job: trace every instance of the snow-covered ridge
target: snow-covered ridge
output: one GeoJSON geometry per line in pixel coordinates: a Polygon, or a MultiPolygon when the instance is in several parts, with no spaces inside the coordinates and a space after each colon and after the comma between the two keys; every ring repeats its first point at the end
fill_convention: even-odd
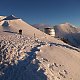
{"type": "MultiPolygon", "coordinates": [[[[1,32],[3,33],[0,33],[0,67],[1,71],[0,72],[0,76],[4,74],[3,71],[5,69],[9,66],[11,65],[15,65],[16,64],[17,66],[18,62],[18,61],[22,60],[26,60],[24,59],[26,58],[31,54],[26,54],[29,52],[30,52],[31,49],[37,45],[39,44],[36,42],[35,43],[34,37],[32,40],[31,38],[27,36],[28,37],[24,36],[18,34],[5,32],[1,32]],[[3,67],[4,65],[4,69],[3,67]]],[[[2,78],[0,77],[0,79],[4,79],[2,78]]]]}
{"type": "Polygon", "coordinates": [[[7,17],[5,16],[0,16],[0,20],[2,20],[7,17]]]}
{"type": "Polygon", "coordinates": [[[8,16],[2,20],[10,20],[19,19],[21,19],[14,16],[15,15],[12,15],[8,16]]]}
{"type": "MultiPolygon", "coordinates": [[[[68,80],[66,79],[71,80],[69,79],[73,77],[70,75],[70,71],[66,68],[68,67],[65,68],[65,63],[64,65],[56,61],[52,57],[57,55],[53,55],[54,54],[55,54],[57,50],[60,50],[60,51],[58,52],[62,52],[66,51],[67,48],[68,51],[72,51],[73,53],[69,53],[72,54],[75,52],[78,53],[79,53],[79,50],[71,46],[57,43],[54,43],[43,41],[37,38],[27,36],[23,35],[20,35],[16,33],[3,32],[1,33],[0,34],[0,52],[1,50],[0,57],[0,79],[3,80],[8,80],[6,79],[10,80],[10,79],[12,80],[13,78],[19,80],[25,80],[26,78],[30,80],[34,79],[35,80],[40,79],[47,80],[48,77],[48,80],[53,79],[51,80],[61,79],[61,80],[63,79],[68,80]],[[50,54],[49,52],[50,49],[50,54]],[[13,75],[15,74],[16,76],[13,75]],[[61,50],[59,49],[63,49],[61,50]],[[46,49],[46,53],[45,51],[46,49]],[[51,52],[52,50],[52,53],[51,52]],[[51,60],[52,59],[52,62],[51,60]],[[53,54],[51,55],[53,56],[50,55],[53,54]]],[[[66,53],[60,53],[60,54],[58,53],[61,57],[65,57],[61,59],[63,61],[64,58],[68,58],[64,56],[67,56],[66,53]],[[64,54],[64,55],[61,56],[61,54],[64,54]]],[[[57,54],[58,58],[59,56],[57,54]]],[[[69,55],[68,52],[67,54],[69,55]]]]}
{"type": "MultiPolygon", "coordinates": [[[[55,37],[59,38],[65,42],[71,45],[76,47],[80,47],[79,44],[80,46],[80,29],[74,25],[70,23],[66,22],[67,23],[64,23],[57,25],[54,26],[55,32],[55,37]]],[[[47,27],[50,27],[48,25],[40,24],[37,24],[33,25],[33,26],[39,29],[42,28],[43,29],[47,27]]],[[[44,31],[45,30],[43,30],[43,31],[44,31]]]]}
{"type": "Polygon", "coordinates": [[[60,38],[66,42],[74,46],[79,47],[80,47],[79,44],[80,46],[80,32],[78,28],[73,25],[69,23],[65,23],[63,24],[62,24],[54,26],[56,37],[60,38]]]}
{"type": "MultiPolygon", "coordinates": [[[[59,39],[57,39],[48,35],[44,33],[39,30],[36,29],[27,23],[20,19],[15,19],[11,20],[4,20],[0,22],[2,22],[0,28],[0,80],[80,80],[80,49],[69,45],[65,43],[59,39]],[[22,29],[22,35],[19,34],[19,30],[22,29]]],[[[72,34],[74,34],[78,40],[80,36],[76,34],[73,33],[76,32],[75,28],[71,28],[73,27],[67,23],[66,22],[65,27],[63,23],[61,26],[57,26],[56,28],[57,32],[58,35],[63,38],[68,38],[71,40],[72,40],[71,42],[75,41],[77,42],[72,34]],[[61,33],[58,34],[58,32],[59,32],[61,33]]]]}

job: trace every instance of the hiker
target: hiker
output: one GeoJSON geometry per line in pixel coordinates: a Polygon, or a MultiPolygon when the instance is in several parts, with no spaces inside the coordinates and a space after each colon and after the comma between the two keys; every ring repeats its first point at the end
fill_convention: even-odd
{"type": "Polygon", "coordinates": [[[34,38],[36,38],[35,33],[34,34],[34,38]]]}
{"type": "Polygon", "coordinates": [[[19,33],[21,36],[22,34],[22,30],[20,28],[19,33]]]}

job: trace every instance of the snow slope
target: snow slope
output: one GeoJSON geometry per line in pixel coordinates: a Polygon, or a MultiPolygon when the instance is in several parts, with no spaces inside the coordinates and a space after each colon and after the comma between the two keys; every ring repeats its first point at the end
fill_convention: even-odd
{"type": "Polygon", "coordinates": [[[60,40],[55,39],[55,38],[48,35],[38,30],[31,26],[27,23],[20,19],[14,19],[12,20],[3,20],[3,22],[8,21],[8,25],[5,26],[3,25],[0,26],[0,80],[80,80],[80,49],[73,47],[65,43],[60,40]],[[22,35],[18,34],[18,30],[21,29],[23,30],[23,34],[22,35]],[[6,26],[7,28],[7,29],[5,28],[6,26]],[[35,36],[34,34],[35,32],[35,36]]]}
{"type": "Polygon", "coordinates": [[[22,29],[23,30],[23,34],[28,35],[32,35],[30,34],[34,35],[34,33],[36,36],[40,35],[39,36],[43,33],[41,32],[35,28],[34,28],[30,25],[22,20],[23,19],[17,18],[16,17],[12,15],[13,16],[9,16],[3,19],[4,20],[0,22],[0,27],[1,25],[0,30],[3,31],[8,31],[17,32],[17,34],[19,30],[22,29]],[[36,35],[35,32],[36,32],[38,33],[36,35]],[[32,28],[32,32],[31,30],[32,28]]]}
{"type": "Polygon", "coordinates": [[[5,18],[7,17],[5,16],[0,16],[0,20],[4,19],[5,18]]]}
{"type": "Polygon", "coordinates": [[[66,47],[66,45],[63,46],[61,45],[56,44],[55,46],[54,42],[52,46],[46,45],[42,48],[41,47],[42,52],[39,52],[37,55],[37,59],[41,62],[40,65],[41,66],[40,69],[42,69],[42,67],[45,71],[45,76],[46,74],[49,79],[50,80],[79,80],[80,79],[79,75],[80,77],[79,69],[80,71],[80,66],[79,68],[80,64],[80,52],[75,51],[77,50],[71,49],[69,48],[71,47],[66,47]]]}
{"type": "Polygon", "coordinates": [[[78,47],[80,47],[80,30],[76,27],[73,25],[69,23],[65,23],[63,24],[57,25],[54,27],[55,31],[56,37],[67,40],[71,46],[72,45],[78,47]]]}

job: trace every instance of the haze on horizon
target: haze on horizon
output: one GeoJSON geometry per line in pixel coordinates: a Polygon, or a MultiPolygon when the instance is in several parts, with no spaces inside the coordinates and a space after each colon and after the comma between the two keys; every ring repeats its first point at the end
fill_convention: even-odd
{"type": "Polygon", "coordinates": [[[0,5],[0,15],[4,15],[7,16],[12,14],[16,16],[21,18],[27,22],[31,24],[41,23],[46,24],[53,25],[62,23],[67,22],[68,22],[77,26],[80,26],[80,0],[12,0],[14,1],[8,0],[1,0],[0,5]]]}

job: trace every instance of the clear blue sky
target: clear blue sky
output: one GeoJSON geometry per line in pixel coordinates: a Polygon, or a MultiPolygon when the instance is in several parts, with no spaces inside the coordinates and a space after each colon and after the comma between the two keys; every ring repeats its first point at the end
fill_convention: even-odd
{"type": "Polygon", "coordinates": [[[7,16],[12,14],[16,16],[21,18],[27,22],[31,24],[42,23],[52,25],[58,24],[66,22],[69,22],[76,25],[80,26],[80,0],[0,0],[0,15],[7,15],[7,16]]]}

